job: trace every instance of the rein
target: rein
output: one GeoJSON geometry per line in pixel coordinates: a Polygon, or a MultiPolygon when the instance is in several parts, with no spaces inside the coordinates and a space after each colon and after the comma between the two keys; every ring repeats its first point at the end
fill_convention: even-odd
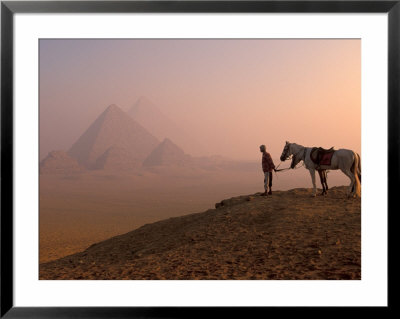
{"type": "MultiPolygon", "coordinates": [[[[305,148],[304,147],[304,154],[302,160],[303,160],[303,164],[301,166],[297,166],[293,168],[292,169],[297,169],[302,167],[306,164],[304,163],[306,152],[305,148]]],[[[275,172],[279,172],[291,169],[291,166],[287,168],[279,169],[275,169],[275,172]]],[[[298,154],[292,155],[292,156],[287,158],[285,161],[288,159],[295,157],[303,150],[300,150],[300,151],[296,153],[298,154]]],[[[283,162],[282,160],[278,166],[276,167],[279,168],[279,167],[283,162]]]]}
{"type": "MultiPolygon", "coordinates": [[[[291,169],[291,167],[286,167],[288,168],[279,169],[275,169],[275,172],[279,172],[291,169]]],[[[294,167],[293,169],[298,169],[304,166],[305,165],[303,160],[303,164],[299,166],[294,167]]],[[[276,167],[278,167],[283,163],[281,160],[281,163],[276,167]]]]}
{"type": "Polygon", "coordinates": [[[275,170],[275,172],[278,172],[288,170],[290,169],[290,167],[281,169],[276,169],[283,163],[282,160],[275,170]]]}

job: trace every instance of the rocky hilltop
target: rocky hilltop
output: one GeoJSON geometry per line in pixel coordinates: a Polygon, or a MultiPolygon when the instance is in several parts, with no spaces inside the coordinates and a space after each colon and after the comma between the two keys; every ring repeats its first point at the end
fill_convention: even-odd
{"type": "Polygon", "coordinates": [[[227,199],[215,204],[217,208],[194,214],[172,218],[145,225],[128,233],[94,244],[82,252],[40,265],[40,279],[239,279],[361,279],[361,199],[346,198],[346,187],[333,187],[327,196],[311,198],[311,189],[296,189],[288,191],[276,191],[272,196],[262,197],[260,193],[227,199]]]}

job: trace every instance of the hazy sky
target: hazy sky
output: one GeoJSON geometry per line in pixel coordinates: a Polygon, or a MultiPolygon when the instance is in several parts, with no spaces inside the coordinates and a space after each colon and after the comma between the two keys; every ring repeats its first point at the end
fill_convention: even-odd
{"type": "Polygon", "coordinates": [[[109,104],[115,104],[128,111],[140,96],[146,96],[165,114],[185,130],[190,132],[206,147],[209,154],[217,154],[239,159],[260,160],[259,145],[265,143],[273,158],[279,158],[286,140],[307,146],[349,148],[361,152],[361,40],[162,40],[40,40],[40,155],[42,159],[51,150],[60,149],[67,150],[109,104]]]}

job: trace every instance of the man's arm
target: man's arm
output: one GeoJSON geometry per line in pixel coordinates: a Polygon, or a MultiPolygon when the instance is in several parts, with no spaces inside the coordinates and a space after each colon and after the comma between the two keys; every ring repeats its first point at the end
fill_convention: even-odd
{"type": "Polygon", "coordinates": [[[272,157],[271,158],[270,154],[268,154],[268,158],[269,166],[273,169],[275,170],[275,166],[273,162],[272,157]]]}

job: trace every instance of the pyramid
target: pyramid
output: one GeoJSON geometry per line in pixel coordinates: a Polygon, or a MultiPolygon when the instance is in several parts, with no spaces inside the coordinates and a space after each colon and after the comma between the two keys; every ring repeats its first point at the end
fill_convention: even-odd
{"type": "Polygon", "coordinates": [[[96,161],[95,167],[96,169],[117,170],[127,170],[136,168],[141,166],[141,162],[135,159],[134,153],[124,148],[119,147],[115,146],[112,146],[106,150],[96,161]]]}
{"type": "Polygon", "coordinates": [[[160,140],[162,140],[167,137],[173,138],[170,134],[175,135],[179,130],[176,126],[176,124],[163,114],[150,100],[145,97],[140,97],[137,101],[127,113],[136,121],[144,127],[156,137],[160,140]]]}
{"type": "Polygon", "coordinates": [[[166,138],[163,142],[159,144],[145,160],[143,163],[143,166],[159,166],[164,165],[183,166],[187,165],[191,163],[191,156],[184,153],[182,149],[172,142],[170,139],[166,138]]]}
{"type": "Polygon", "coordinates": [[[204,155],[204,146],[201,145],[191,133],[186,131],[167,116],[155,105],[146,97],[140,97],[128,112],[129,115],[136,121],[144,127],[156,137],[161,140],[168,138],[176,142],[187,152],[193,155],[204,155]]]}
{"type": "Polygon", "coordinates": [[[95,168],[97,159],[106,152],[112,146],[124,149],[131,154],[131,158],[136,161],[143,161],[157,145],[160,142],[150,133],[116,105],[110,105],[90,126],[69,150],[68,154],[77,159],[79,163],[84,165],[89,168],[95,168]]]}
{"type": "Polygon", "coordinates": [[[80,165],[78,164],[77,160],[71,157],[64,151],[51,151],[40,163],[39,169],[41,174],[59,174],[74,173],[83,171],[85,169],[80,165]]]}

